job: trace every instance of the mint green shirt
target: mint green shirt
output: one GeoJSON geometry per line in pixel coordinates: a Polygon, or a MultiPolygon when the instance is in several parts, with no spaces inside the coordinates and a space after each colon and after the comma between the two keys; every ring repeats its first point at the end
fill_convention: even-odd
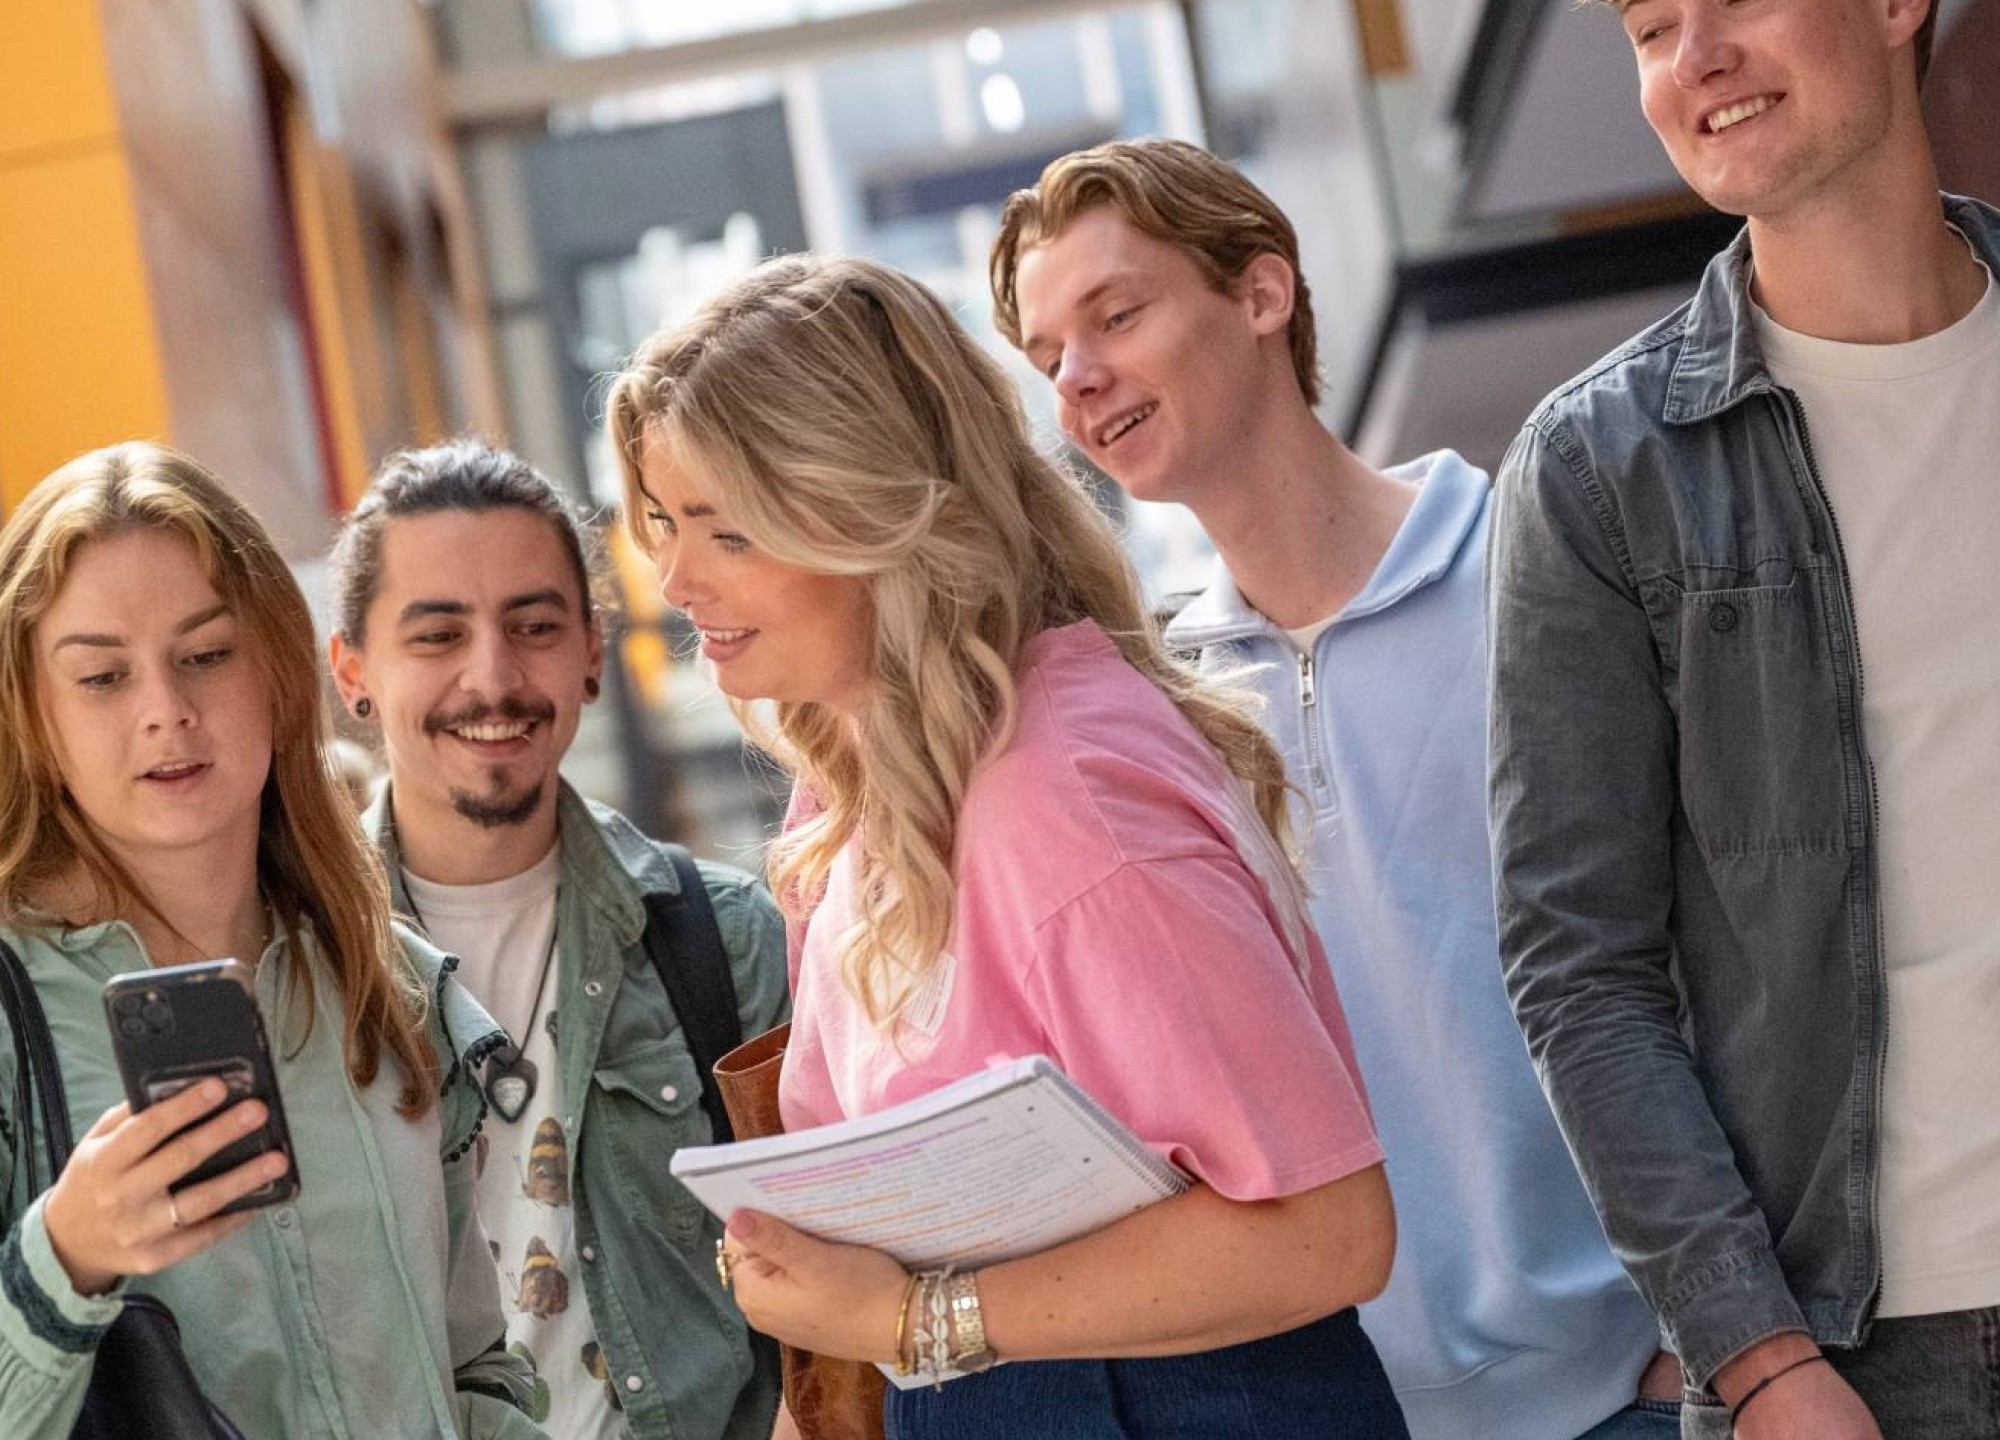
{"type": "MultiPolygon", "coordinates": [[[[463,1057],[489,1046],[497,1027],[449,976],[449,962],[422,941],[403,934],[404,957],[432,995],[431,1031],[446,1070],[440,1101],[414,1122],[395,1113],[401,1078],[390,1056],[365,1091],[348,1081],[343,1053],[344,1016],[334,984],[307,937],[296,952],[282,937],[265,950],[256,977],[298,1166],[301,1192],[288,1204],[261,1210],[247,1227],[199,1255],[98,1298],[78,1295],[49,1247],[41,1199],[27,1196],[18,1146],[43,1143],[30,1118],[8,1114],[0,1143],[10,1169],[0,1217],[0,1434],[18,1440],[67,1437],[84,1398],[98,1339],[119,1312],[126,1287],[151,1292],[175,1310],[191,1366],[208,1394],[247,1436],[305,1440],[415,1440],[426,1436],[530,1440],[543,1434],[515,1408],[466,1384],[524,1397],[534,1378],[523,1363],[503,1352],[487,1353],[503,1332],[496,1277],[473,1203],[473,1148],[482,1104],[462,1073],[463,1057]],[[302,953],[313,966],[315,1021],[304,1024],[295,968],[302,953]]],[[[147,968],[147,957],[131,927],[114,921],[70,930],[0,929],[0,936],[22,957],[50,1021],[77,1137],[123,1097],[100,1001],[101,985],[115,973],[147,968]]],[[[11,1040],[0,1053],[0,1106],[13,1107],[16,1052],[11,1040]]]]}

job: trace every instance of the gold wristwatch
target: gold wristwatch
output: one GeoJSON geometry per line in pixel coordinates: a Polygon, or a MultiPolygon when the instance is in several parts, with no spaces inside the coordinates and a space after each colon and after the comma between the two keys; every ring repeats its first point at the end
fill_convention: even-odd
{"type": "Polygon", "coordinates": [[[988,1346],[975,1273],[952,1274],[947,1281],[947,1297],[953,1328],[953,1353],[950,1360],[951,1367],[963,1373],[978,1373],[989,1369],[999,1359],[988,1346]]]}

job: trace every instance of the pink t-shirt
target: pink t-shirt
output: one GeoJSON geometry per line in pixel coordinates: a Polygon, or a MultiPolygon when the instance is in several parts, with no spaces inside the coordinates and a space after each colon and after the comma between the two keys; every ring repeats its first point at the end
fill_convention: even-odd
{"type": "Polygon", "coordinates": [[[1261,883],[1251,866],[1272,864],[1277,851],[1255,839],[1256,815],[1208,744],[1088,621],[1035,637],[1018,669],[1019,721],[1010,744],[975,776],[959,818],[957,907],[952,942],[915,1002],[890,1032],[878,1031],[840,976],[835,941],[854,921],[854,844],[837,859],[824,896],[793,944],[794,1023],[779,1092],[787,1130],[869,1113],[923,1094],[988,1064],[1043,1052],[1150,1146],[1234,1200],[1268,1199],[1302,1192],[1374,1165],[1381,1157],[1330,972],[1288,886],[1261,883]]]}

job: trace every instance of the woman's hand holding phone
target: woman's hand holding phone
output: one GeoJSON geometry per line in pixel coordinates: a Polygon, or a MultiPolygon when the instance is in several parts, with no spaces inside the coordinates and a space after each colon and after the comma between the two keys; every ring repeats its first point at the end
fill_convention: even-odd
{"type": "Polygon", "coordinates": [[[268,1111],[262,1102],[249,1098],[216,1112],[229,1093],[221,1079],[207,1078],[134,1114],[124,1102],[105,1112],[80,1141],[45,1201],[44,1221],[54,1252],[80,1295],[104,1294],[124,1275],[155,1273],[205,1250],[248,1223],[250,1211],[218,1215],[224,1207],[287,1173],[291,1162],[283,1152],[264,1153],[212,1179],[175,1191],[169,1189],[207,1160],[264,1123],[268,1111]]]}

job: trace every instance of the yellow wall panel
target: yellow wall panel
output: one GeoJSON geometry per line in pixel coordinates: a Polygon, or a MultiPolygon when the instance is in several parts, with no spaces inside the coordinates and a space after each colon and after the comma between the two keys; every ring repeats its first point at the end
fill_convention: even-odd
{"type": "Polygon", "coordinates": [[[0,5],[0,168],[20,162],[37,153],[111,135],[117,128],[116,106],[104,45],[97,0],[5,0],[0,5]]]}
{"type": "Polygon", "coordinates": [[[380,372],[365,302],[369,277],[361,244],[351,172],[341,151],[319,144],[302,107],[293,103],[286,117],[285,175],[297,231],[303,287],[319,355],[326,413],[338,484],[347,509],[358,502],[369,481],[371,460],[365,445],[357,376],[372,378],[380,372]]]}
{"type": "Polygon", "coordinates": [[[154,321],[125,163],[108,143],[98,150],[26,167],[0,167],[0,392],[0,497],[11,503],[60,462],[81,451],[128,437],[169,438],[169,412],[154,321]]]}

